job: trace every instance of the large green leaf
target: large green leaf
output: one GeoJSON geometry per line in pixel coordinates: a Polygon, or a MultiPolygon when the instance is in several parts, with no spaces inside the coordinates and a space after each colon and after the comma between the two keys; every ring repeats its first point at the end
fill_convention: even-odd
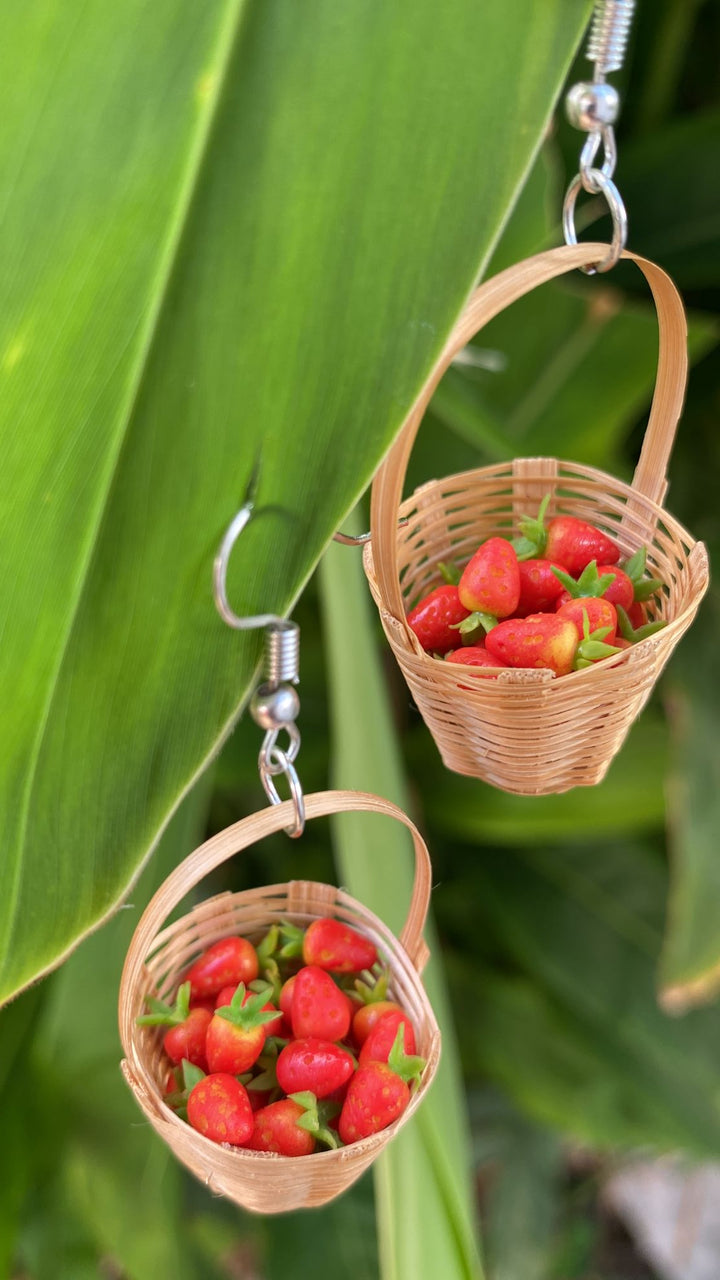
{"type": "Polygon", "coordinates": [[[657,1007],[654,970],[660,947],[666,880],[662,863],[643,845],[627,843],[584,848],[501,851],[478,859],[474,879],[476,893],[472,905],[460,891],[455,898],[456,925],[480,962],[455,983],[460,1002],[478,993],[478,1012],[475,1024],[475,1062],[505,1085],[527,1112],[599,1147],[643,1145],[716,1157],[720,1149],[720,1109],[716,1067],[720,1044],[720,1014],[717,1009],[694,1011],[682,1019],[671,1018],[657,1007]]]}
{"type": "Polygon", "coordinates": [[[679,1012],[690,1006],[714,998],[720,988],[720,923],[717,912],[720,899],[720,862],[717,855],[720,814],[720,758],[717,748],[718,708],[716,673],[717,634],[720,623],[720,602],[715,590],[706,604],[693,636],[688,638],[688,651],[670,684],[668,701],[671,713],[672,741],[672,766],[668,781],[669,842],[673,865],[670,889],[668,929],[661,960],[661,996],[667,1008],[679,1012]]]}
{"type": "MultiPolygon", "coordinates": [[[[423,978],[443,1034],[442,1058],[434,1084],[417,1115],[377,1162],[376,1182],[380,1253],[384,1280],[404,1280],[404,1276],[461,1278],[481,1276],[481,1266],[474,1243],[468,1129],[453,1027],[435,930],[430,921],[424,933],[432,954],[423,978]]],[[[334,544],[323,558],[321,574],[331,693],[334,746],[333,780],[336,785],[372,791],[395,801],[407,810],[409,801],[384,683],[373,638],[370,607],[358,555],[334,544]]],[[[405,829],[385,820],[379,840],[376,818],[371,827],[364,815],[348,814],[336,818],[338,859],[342,884],[399,932],[408,909],[413,882],[413,856],[405,829]]]]}
{"type": "Polygon", "coordinates": [[[667,127],[629,142],[622,154],[622,193],[629,211],[633,247],[662,264],[684,289],[707,290],[720,284],[720,111],[716,108],[680,118],[667,127]]]}
{"type": "MultiPolygon", "coordinates": [[[[436,417],[481,451],[481,461],[503,460],[513,456],[555,455],[597,466],[630,480],[630,469],[620,450],[632,425],[649,404],[656,379],[658,334],[655,308],[626,300],[618,290],[596,283],[584,288],[572,282],[551,285],[528,295],[484,328],[477,343],[500,359],[498,369],[450,368],[435,394],[431,408],[436,417]]],[[[691,314],[688,331],[689,356],[695,362],[718,341],[717,322],[701,314],[691,314]]]]}
{"type": "MultiPolygon", "coordinates": [[[[20,1242],[11,1255],[37,1280],[74,1280],[82,1275],[97,1276],[106,1265],[135,1280],[171,1275],[183,1280],[212,1280],[207,1269],[195,1264],[185,1221],[186,1176],[166,1147],[143,1120],[118,1068],[121,1054],[117,1026],[117,990],[127,947],[143,906],[164,876],[197,843],[203,829],[209,795],[208,776],[185,801],[165,833],[152,864],[136,886],[134,903],[115,917],[101,933],[87,939],[50,983],[39,987],[46,994],[32,1043],[24,1046],[23,1060],[2,1093],[2,1111],[12,1116],[0,1158],[1,1181],[11,1194],[2,1198],[5,1210],[13,1203],[20,1242]],[[20,1161],[13,1145],[14,1128],[20,1128],[20,1161]],[[29,1141],[29,1136],[41,1134],[43,1141],[29,1141]],[[30,1158],[30,1177],[22,1178],[30,1158]]],[[[35,994],[33,989],[0,1014],[3,1024],[35,994]]]]}
{"type": "Polygon", "coordinates": [[[212,555],[261,456],[259,502],[274,507],[247,532],[230,568],[230,595],[240,608],[285,608],[299,591],[330,532],[362,488],[397,428],[501,227],[541,136],[590,5],[569,0],[496,6],[469,0],[416,0],[411,13],[361,0],[213,0],[189,7],[178,0],[131,0],[120,6],[89,0],[73,18],[52,0],[31,0],[20,9],[5,0],[0,165],[6,175],[2,251],[6,282],[2,319],[2,597],[6,604],[0,688],[6,723],[0,780],[6,888],[0,904],[1,1000],[53,965],[118,903],[175,807],[239,713],[257,657],[260,641],[228,632],[213,611],[209,590],[212,555]]]}

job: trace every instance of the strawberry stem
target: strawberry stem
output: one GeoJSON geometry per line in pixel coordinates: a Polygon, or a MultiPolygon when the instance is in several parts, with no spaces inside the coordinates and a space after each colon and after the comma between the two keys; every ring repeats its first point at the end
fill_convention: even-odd
{"type": "Polygon", "coordinates": [[[447,585],[457,585],[461,577],[461,571],[456,565],[445,562],[438,562],[437,567],[442,577],[447,585]]]}

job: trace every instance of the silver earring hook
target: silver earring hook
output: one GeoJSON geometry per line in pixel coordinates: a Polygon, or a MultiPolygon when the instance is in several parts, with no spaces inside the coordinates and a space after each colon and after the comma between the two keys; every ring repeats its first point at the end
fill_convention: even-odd
{"type": "Polygon", "coordinates": [[[265,628],[265,680],[255,691],[250,703],[250,712],[256,723],[266,731],[258,760],[259,775],[264,789],[272,804],[282,803],[274,779],[282,773],[286,777],[295,809],[294,822],[285,831],[294,839],[303,833],[305,821],[305,813],[303,792],[294,764],[300,745],[300,734],[295,722],[301,704],[295,686],[299,679],[299,626],[290,619],[271,613],[241,617],[228,605],[226,580],[230,555],[237,540],[251,518],[255,505],[249,496],[245,502],[230,524],[223,538],[213,564],[213,592],[215,604],[223,620],[234,629],[245,630],[265,628]],[[283,730],[288,736],[288,746],[283,750],[278,743],[278,737],[283,730]]]}
{"type": "Polygon", "coordinates": [[[223,620],[232,628],[245,630],[254,629],[276,625],[283,627],[287,625],[287,620],[275,614],[264,614],[241,617],[234,612],[228,602],[226,581],[230,555],[238,538],[251,519],[254,509],[254,502],[247,500],[230,523],[222,540],[213,564],[213,592],[215,604],[223,620]]]}

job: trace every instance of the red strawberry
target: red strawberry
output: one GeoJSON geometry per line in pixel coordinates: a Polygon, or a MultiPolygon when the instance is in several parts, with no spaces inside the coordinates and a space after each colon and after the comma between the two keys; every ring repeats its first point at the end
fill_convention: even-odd
{"type": "Polygon", "coordinates": [[[500,623],[489,632],[486,641],[488,649],[503,665],[518,668],[547,668],[559,675],[571,672],[579,638],[578,630],[570,619],[561,618],[557,614],[539,613],[520,619],[511,619],[500,623]]]}
{"type": "Polygon", "coordinates": [[[174,1007],[153,997],[145,997],[151,1012],[136,1019],[137,1025],[166,1026],[170,1027],[163,1040],[163,1047],[173,1062],[178,1064],[184,1059],[205,1070],[207,1066],[206,1053],[206,1033],[213,1014],[203,1007],[189,1008],[190,984],[186,982],[179,987],[174,1007]]]}
{"type": "Polygon", "coordinates": [[[572,516],[555,516],[545,525],[545,514],[549,501],[548,494],[541,503],[537,518],[528,517],[520,521],[521,537],[512,541],[520,561],[540,556],[564,566],[568,573],[576,578],[593,559],[609,565],[616,564],[620,558],[620,549],[614,541],[601,531],[587,522],[572,516]]]}
{"type": "Polygon", "coordinates": [[[293,973],[291,978],[287,978],[287,982],[283,982],[281,989],[281,996],[279,996],[278,1004],[281,1008],[286,1019],[290,1023],[292,1016],[292,993],[295,988],[295,981],[297,974],[293,973]]]}
{"type": "Polygon", "coordinates": [[[506,618],[516,610],[520,594],[520,578],[517,557],[511,544],[503,538],[493,536],[479,547],[463,571],[458,588],[459,597],[462,603],[470,612],[490,615],[494,618],[506,618]]]}
{"type": "Polygon", "coordinates": [[[417,1052],[414,1030],[408,1016],[403,1012],[392,1011],[385,1014],[372,1029],[360,1051],[359,1062],[361,1066],[369,1061],[387,1062],[399,1029],[403,1028],[403,1049],[406,1054],[413,1055],[417,1052]]]}
{"type": "Polygon", "coordinates": [[[610,584],[603,592],[603,597],[615,605],[620,605],[626,609],[632,606],[634,598],[634,584],[627,574],[619,567],[610,565],[598,565],[597,571],[599,576],[609,576],[613,579],[610,584]]]}
{"type": "Polygon", "coordinates": [[[246,1146],[253,1132],[254,1118],[247,1092],[231,1073],[213,1073],[198,1082],[191,1091],[187,1103],[187,1117],[192,1127],[212,1141],[240,1146],[246,1146]]]}
{"type": "Polygon", "coordinates": [[[413,608],[407,616],[407,621],[425,651],[443,653],[457,645],[457,632],[451,628],[468,617],[468,609],[460,602],[457,585],[445,585],[436,588],[413,608]]]}
{"type": "Polygon", "coordinates": [[[322,969],[339,973],[359,972],[365,969],[371,969],[378,960],[376,948],[370,940],[340,921],[330,918],[320,918],[312,922],[305,932],[302,949],[303,959],[306,965],[318,967],[322,969]]]}
{"type": "Polygon", "coordinates": [[[562,584],[554,574],[553,569],[561,569],[565,566],[554,564],[549,560],[540,558],[533,558],[519,562],[520,586],[520,596],[515,613],[519,617],[524,617],[530,614],[553,610],[556,602],[563,589],[562,584]]]}
{"type": "Polygon", "coordinates": [[[608,644],[614,644],[618,621],[615,607],[610,601],[603,597],[592,597],[581,599],[572,599],[558,607],[556,616],[570,619],[575,625],[578,631],[578,635],[582,637],[584,630],[584,619],[586,616],[590,632],[595,631],[599,628],[609,628],[606,634],[608,644]]]}
{"type": "Polygon", "coordinates": [[[340,990],[328,973],[316,966],[305,966],[296,976],[292,994],[291,1019],[294,1037],[301,1038],[312,1036],[323,1040],[336,1041],[344,1039],[349,1030],[353,1012],[353,1006],[348,996],[340,990]]]}
{"type": "Polygon", "coordinates": [[[193,999],[206,997],[214,995],[228,985],[242,982],[247,984],[257,978],[259,970],[257,955],[253,946],[248,940],[241,937],[228,937],[213,944],[198,958],[187,972],[185,978],[191,985],[193,999]]]}
{"type": "Polygon", "coordinates": [[[249,1149],[260,1151],[270,1151],[291,1157],[311,1154],[315,1149],[315,1138],[305,1129],[298,1124],[307,1111],[297,1102],[289,1098],[285,1098],[258,1109],[255,1113],[255,1124],[251,1138],[247,1145],[249,1149]]]}
{"type": "Polygon", "coordinates": [[[338,1130],[341,1140],[347,1144],[362,1139],[389,1126],[401,1115],[408,1105],[411,1095],[408,1081],[418,1080],[424,1066],[423,1059],[406,1055],[402,1049],[403,1027],[399,1026],[387,1063],[372,1061],[360,1065],[351,1080],[339,1119],[338,1130]]]}
{"type": "Polygon", "coordinates": [[[503,664],[482,645],[474,645],[453,651],[447,655],[445,660],[451,663],[479,668],[502,668],[503,664]]]}
{"type": "MultiPolygon", "coordinates": [[[[618,652],[612,645],[603,642],[609,634],[609,627],[591,632],[588,619],[584,617],[582,633],[570,618],[557,614],[540,613],[523,619],[511,620],[498,624],[488,635],[487,644],[508,666],[551,669],[558,677],[618,652]]],[[[582,601],[577,603],[588,605],[590,601],[582,601]]]]}
{"type": "Polygon", "coordinates": [[[564,564],[571,575],[578,575],[592,560],[601,561],[613,566],[620,558],[620,548],[613,540],[592,525],[579,519],[568,516],[557,516],[548,523],[548,534],[545,550],[547,558],[564,564]]]}
{"type": "Polygon", "coordinates": [[[343,1143],[348,1144],[366,1137],[389,1126],[404,1112],[410,1100],[409,1086],[384,1063],[372,1062],[359,1067],[352,1080],[339,1118],[338,1131],[343,1143]]]}
{"type": "Polygon", "coordinates": [[[354,1015],[352,1025],[352,1032],[354,1041],[360,1048],[375,1025],[385,1014],[393,1012],[404,1013],[400,1005],[393,1001],[385,1000],[379,1000],[364,1005],[358,1009],[354,1015]]]}
{"type": "Polygon", "coordinates": [[[267,1024],[275,1020],[278,1012],[267,1010],[266,992],[253,994],[246,991],[244,984],[239,984],[230,1004],[215,1011],[207,1030],[206,1047],[207,1062],[211,1072],[227,1072],[238,1075],[248,1070],[256,1061],[262,1051],[267,1033],[267,1024]]]}
{"type": "Polygon", "coordinates": [[[332,1093],[348,1080],[355,1069],[355,1063],[351,1054],[336,1044],[315,1037],[308,1037],[291,1041],[279,1054],[276,1067],[278,1084],[286,1094],[310,1090],[320,1099],[332,1093]]]}
{"type": "MultiPolygon", "coordinates": [[[[277,1017],[265,1025],[266,1036],[281,1036],[283,1029],[283,1014],[268,1000],[262,1007],[263,1011],[277,1012],[277,1017]]],[[[224,988],[215,999],[214,1011],[220,1008],[230,1006],[239,984],[235,984],[224,988]]],[[[248,998],[254,993],[251,989],[244,995],[243,1004],[247,1003],[248,998]]],[[[268,989],[264,995],[268,996],[268,989]]]]}

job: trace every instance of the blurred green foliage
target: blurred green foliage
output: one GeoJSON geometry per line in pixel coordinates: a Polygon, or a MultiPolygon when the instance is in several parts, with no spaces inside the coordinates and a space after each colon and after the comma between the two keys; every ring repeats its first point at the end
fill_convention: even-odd
{"type": "MultiPolygon", "coordinates": [[[[296,611],[303,633],[300,773],[307,791],[341,780],[402,796],[427,835],[434,863],[434,947],[447,1041],[459,1051],[450,1076],[463,1072],[465,1100],[451,1081],[450,1137],[435,1129],[439,1154],[465,1161],[458,1123],[469,1127],[489,1280],[642,1280],[653,1275],[604,1214],[599,1195],[605,1170],[634,1147],[720,1159],[720,1016],[713,1000],[720,970],[720,758],[716,746],[718,593],[714,589],[603,785],[557,797],[523,800],[446,773],[384,644],[379,625],[343,579],[342,560],[358,553],[335,547],[320,592],[312,581],[296,611]],[[386,740],[379,747],[359,724],[374,708],[386,740]],[[359,672],[373,689],[358,698],[359,672]]],[[[314,1269],[371,1280],[381,1272],[406,1280],[393,1214],[421,1241],[440,1209],[442,1178],[400,1187],[402,1154],[326,1209],[270,1221],[254,1219],[213,1198],[174,1163],[137,1113],[119,1075],[114,1003],[122,958],[140,905],[198,836],[258,807],[262,799],[255,766],[259,731],[244,720],[228,741],[210,777],[187,799],[123,910],[51,977],[0,1013],[3,1140],[0,1157],[0,1272],[19,1280],[280,1278],[314,1269]]],[[[720,3],[664,0],[640,8],[624,83],[618,181],[629,207],[631,248],[655,258],[674,275],[691,308],[692,369],[687,404],[671,466],[668,506],[710,550],[712,564],[720,554],[718,309],[720,304],[720,99],[711,50],[720,44],[720,3]]],[[[554,284],[501,317],[474,342],[478,362],[454,367],[438,390],[412,457],[411,483],[521,451],[545,451],[631,475],[653,379],[654,319],[636,275],[621,268],[611,278],[554,284]]],[[[557,239],[563,183],[575,170],[580,139],[560,121],[529,178],[493,261],[498,268],[557,239]]],[[[297,874],[298,847],[278,836],[232,868],[234,889],[297,874]]],[[[399,910],[406,868],[386,881],[369,863],[353,868],[352,846],[340,835],[340,876],[366,876],[365,893],[385,893],[389,914],[399,910]]],[[[302,876],[334,878],[331,833],[312,827],[302,841],[302,876]]],[[[463,1225],[456,1231],[451,1276],[474,1266],[463,1225]]],[[[427,1136],[409,1141],[410,1159],[427,1159],[427,1136]]],[[[428,1102],[427,1134],[443,1107],[440,1091],[428,1102]]],[[[579,59],[570,79],[588,74],[579,59]]],[[[453,1166],[445,1187],[465,1173],[453,1166]]]]}

